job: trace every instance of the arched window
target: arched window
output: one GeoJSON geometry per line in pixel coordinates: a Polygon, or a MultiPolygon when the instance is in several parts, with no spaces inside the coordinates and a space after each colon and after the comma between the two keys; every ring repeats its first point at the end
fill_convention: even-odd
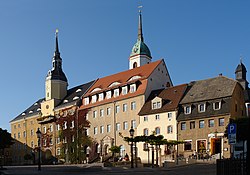
{"type": "Polygon", "coordinates": [[[156,135],[159,135],[160,133],[160,128],[158,127],[156,127],[155,130],[156,135]]]}
{"type": "Polygon", "coordinates": [[[172,125],[169,125],[167,128],[167,133],[169,134],[173,133],[173,129],[172,125]]]}
{"type": "Polygon", "coordinates": [[[137,66],[137,62],[134,62],[133,64],[133,68],[136,68],[137,66]]]}
{"type": "Polygon", "coordinates": [[[143,131],[143,134],[146,136],[148,136],[148,129],[146,127],[143,131]]]}

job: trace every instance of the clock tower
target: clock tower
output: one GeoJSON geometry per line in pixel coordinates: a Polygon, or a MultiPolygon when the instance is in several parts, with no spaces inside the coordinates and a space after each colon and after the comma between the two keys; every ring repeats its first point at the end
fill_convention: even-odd
{"type": "Polygon", "coordinates": [[[62,60],[60,56],[59,48],[58,43],[58,30],[56,30],[56,42],[54,55],[52,61],[52,69],[48,71],[48,73],[46,77],[45,86],[45,102],[42,103],[42,111],[48,111],[47,114],[47,115],[51,115],[52,111],[56,105],[58,105],[61,101],[67,94],[67,88],[68,84],[67,79],[62,69],[62,60]]]}
{"type": "Polygon", "coordinates": [[[146,44],[145,45],[142,31],[142,15],[140,10],[139,13],[139,19],[138,32],[138,36],[137,41],[134,46],[133,45],[132,51],[129,58],[129,69],[131,69],[142,66],[143,65],[150,63],[152,58],[151,55],[150,51],[146,44]]]}

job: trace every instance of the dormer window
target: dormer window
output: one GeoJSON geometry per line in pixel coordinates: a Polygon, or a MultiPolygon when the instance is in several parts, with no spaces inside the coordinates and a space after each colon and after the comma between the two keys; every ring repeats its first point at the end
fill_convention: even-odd
{"type": "Polygon", "coordinates": [[[205,111],[206,106],[204,102],[203,104],[199,104],[198,107],[198,112],[200,113],[205,112],[205,111]]]}
{"type": "Polygon", "coordinates": [[[118,97],[119,95],[119,89],[118,88],[114,90],[114,97],[118,97]]]}
{"type": "Polygon", "coordinates": [[[99,96],[98,100],[99,98],[99,101],[102,101],[104,98],[104,93],[100,93],[99,96]]]}
{"type": "Polygon", "coordinates": [[[68,101],[66,98],[63,102],[63,103],[67,103],[68,101]]]}
{"type": "MultiPolygon", "coordinates": [[[[140,79],[142,77],[138,75],[136,75],[132,77],[128,80],[128,82],[133,80],[140,79]]],[[[137,67],[137,66],[136,65],[136,67],[137,67]]]]}
{"type": "Polygon", "coordinates": [[[95,103],[97,100],[97,95],[93,95],[92,98],[92,103],[95,103]]]}
{"type": "Polygon", "coordinates": [[[83,91],[81,89],[77,89],[76,92],[77,93],[83,91]]]}
{"type": "Polygon", "coordinates": [[[130,92],[133,93],[136,91],[136,84],[131,84],[130,87],[130,92]]]}
{"type": "Polygon", "coordinates": [[[185,106],[184,109],[184,113],[187,114],[191,114],[191,106],[185,106]]]}
{"type": "Polygon", "coordinates": [[[213,109],[216,110],[220,110],[221,108],[221,102],[220,101],[218,102],[214,102],[213,105],[213,109]]]}
{"type": "Polygon", "coordinates": [[[125,87],[122,87],[122,95],[126,95],[128,90],[127,86],[123,86],[125,87]]]}
{"type": "Polygon", "coordinates": [[[159,102],[153,102],[152,107],[152,109],[157,109],[161,108],[161,102],[157,101],[159,102]]]}
{"type": "Polygon", "coordinates": [[[89,97],[85,97],[87,98],[84,98],[84,104],[87,105],[89,104],[89,97]]]}
{"type": "Polygon", "coordinates": [[[78,98],[80,97],[76,96],[72,99],[75,100],[80,99],[78,98]]]}
{"type": "Polygon", "coordinates": [[[112,87],[120,84],[120,82],[114,82],[108,87],[112,87]]]}
{"type": "Polygon", "coordinates": [[[106,95],[107,99],[110,99],[111,97],[111,91],[107,91],[106,95]]]}

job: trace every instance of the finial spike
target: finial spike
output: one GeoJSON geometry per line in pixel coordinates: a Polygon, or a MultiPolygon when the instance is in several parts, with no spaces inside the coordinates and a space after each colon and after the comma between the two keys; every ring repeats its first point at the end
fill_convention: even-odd
{"type": "Polygon", "coordinates": [[[55,51],[58,55],[59,52],[58,41],[58,34],[59,30],[57,28],[56,30],[56,34],[55,32],[56,36],[56,46],[55,51]]]}
{"type": "Polygon", "coordinates": [[[240,57],[240,62],[242,65],[243,59],[242,54],[240,57]]]}
{"type": "MultiPolygon", "coordinates": [[[[139,20],[138,33],[138,40],[141,40],[143,43],[143,39],[142,26],[142,17],[141,10],[139,10],[139,20]]],[[[137,7],[140,9],[143,7],[141,6],[137,7]]]]}

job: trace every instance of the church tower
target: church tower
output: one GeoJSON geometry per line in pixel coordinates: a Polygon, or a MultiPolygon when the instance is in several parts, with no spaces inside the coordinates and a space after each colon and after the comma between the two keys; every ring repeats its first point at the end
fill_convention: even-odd
{"type": "Polygon", "coordinates": [[[132,69],[136,67],[139,67],[146,64],[150,63],[152,58],[151,55],[150,51],[146,44],[145,45],[142,31],[142,15],[140,10],[139,12],[139,19],[138,32],[138,36],[137,41],[134,46],[133,45],[132,51],[129,58],[129,69],[132,69]]]}
{"type": "Polygon", "coordinates": [[[246,79],[246,75],[247,71],[245,66],[242,62],[242,60],[241,60],[237,67],[235,71],[235,79],[241,84],[244,89],[244,90],[248,89],[248,84],[249,84],[247,80],[246,79]]]}
{"type": "Polygon", "coordinates": [[[62,69],[62,60],[60,56],[59,48],[58,43],[58,30],[56,30],[56,42],[54,55],[52,61],[52,69],[50,70],[49,71],[46,77],[45,90],[45,97],[46,101],[49,100],[54,99],[60,101],[67,95],[67,88],[68,84],[67,79],[62,69]]]}

